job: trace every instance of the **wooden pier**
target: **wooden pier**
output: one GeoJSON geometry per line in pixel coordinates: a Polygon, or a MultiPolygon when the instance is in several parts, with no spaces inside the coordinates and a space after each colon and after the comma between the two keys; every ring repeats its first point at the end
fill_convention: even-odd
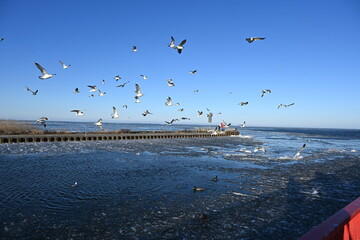
{"type": "Polygon", "coordinates": [[[127,132],[113,133],[99,132],[85,133],[87,132],[79,133],[80,132],[72,133],[55,133],[49,134],[27,135],[0,135],[0,143],[20,143],[43,142],[56,142],[79,141],[97,141],[120,140],[130,140],[153,139],[158,139],[181,138],[194,138],[217,137],[223,137],[233,135],[239,135],[239,133],[236,129],[222,132],[216,132],[216,133],[204,131],[182,131],[166,132],[158,131],[130,132],[132,131],[127,132]]]}

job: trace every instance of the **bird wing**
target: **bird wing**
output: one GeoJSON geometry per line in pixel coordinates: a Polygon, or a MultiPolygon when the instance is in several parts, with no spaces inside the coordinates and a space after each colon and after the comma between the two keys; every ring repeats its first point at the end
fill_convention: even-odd
{"type": "Polygon", "coordinates": [[[183,46],[186,42],[186,39],[182,41],[179,45],[179,46],[183,46]]]}
{"type": "Polygon", "coordinates": [[[62,65],[63,67],[65,65],[60,59],[59,61],[62,65]]]}
{"type": "Polygon", "coordinates": [[[39,70],[40,70],[43,75],[47,74],[46,70],[39,64],[36,62],[35,63],[35,64],[39,70]]]}

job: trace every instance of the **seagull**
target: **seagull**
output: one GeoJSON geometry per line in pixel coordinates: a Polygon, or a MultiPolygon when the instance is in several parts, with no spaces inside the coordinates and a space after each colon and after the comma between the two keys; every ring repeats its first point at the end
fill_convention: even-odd
{"type": "Polygon", "coordinates": [[[294,156],[294,158],[299,158],[300,157],[300,153],[303,151],[306,146],[306,144],[303,144],[303,145],[297,152],[294,156]]]}
{"type": "Polygon", "coordinates": [[[46,127],[46,121],[49,119],[46,117],[42,117],[38,119],[35,123],[35,124],[40,123],[45,127],[46,127]]]}
{"type": "Polygon", "coordinates": [[[76,93],[79,93],[80,92],[78,88],[74,88],[76,89],[72,92],[76,93]]]}
{"type": "Polygon", "coordinates": [[[41,71],[42,75],[43,76],[39,76],[40,79],[48,79],[56,75],[57,74],[48,74],[44,68],[39,64],[36,62],[35,63],[35,64],[40,71],[41,71]]]}
{"type": "Polygon", "coordinates": [[[218,182],[218,177],[216,175],[213,179],[212,177],[212,181],[216,182],[217,180],[218,182]]]}
{"type": "Polygon", "coordinates": [[[107,93],[105,92],[103,92],[99,89],[98,88],[99,96],[103,96],[107,93]]]}
{"type": "Polygon", "coordinates": [[[72,64],[67,65],[60,60],[59,61],[61,64],[63,69],[68,69],[71,65],[72,64]]]}
{"type": "Polygon", "coordinates": [[[181,120],[190,120],[190,118],[184,117],[182,117],[181,120]]]}
{"type": "Polygon", "coordinates": [[[271,90],[269,89],[264,89],[263,91],[262,89],[262,93],[261,97],[266,96],[264,95],[268,92],[269,93],[271,93],[271,90]]]}
{"type": "Polygon", "coordinates": [[[117,81],[121,79],[122,78],[118,75],[113,78],[117,81]]]}
{"type": "Polygon", "coordinates": [[[257,40],[263,40],[266,38],[258,37],[249,37],[251,38],[246,38],[246,41],[248,41],[248,43],[251,43],[257,40]]]}
{"type": "Polygon", "coordinates": [[[224,125],[225,128],[231,126],[231,123],[226,123],[223,119],[223,122],[225,126],[224,125]]]}
{"type": "Polygon", "coordinates": [[[130,82],[128,81],[126,82],[121,84],[115,87],[123,87],[128,83],[130,82]]]}
{"type": "Polygon", "coordinates": [[[102,80],[101,84],[104,85],[106,83],[105,80],[102,80]]]}
{"type": "Polygon", "coordinates": [[[177,103],[174,105],[179,106],[180,106],[180,103],[177,103]]]}
{"type": "Polygon", "coordinates": [[[135,103],[140,103],[140,98],[137,96],[135,96],[135,103]]]}
{"type": "Polygon", "coordinates": [[[196,70],[190,70],[189,72],[190,74],[194,74],[198,71],[196,70]]]}
{"type": "Polygon", "coordinates": [[[175,86],[175,84],[174,84],[172,79],[168,79],[167,82],[168,82],[168,86],[171,87],[175,86]]]}
{"type": "Polygon", "coordinates": [[[133,46],[132,49],[133,52],[137,52],[138,51],[136,46],[133,46]]]}
{"type": "Polygon", "coordinates": [[[102,119],[100,118],[97,122],[93,123],[101,129],[103,129],[102,124],[102,119]]]}
{"type": "Polygon", "coordinates": [[[198,117],[199,117],[204,113],[202,111],[198,111],[198,117]]]}
{"type": "Polygon", "coordinates": [[[141,93],[141,91],[140,86],[137,84],[135,84],[136,89],[135,94],[136,92],[136,97],[140,97],[144,95],[141,93]]]}
{"type": "Polygon", "coordinates": [[[171,97],[168,97],[166,102],[165,105],[168,106],[172,106],[173,105],[171,97]]]}
{"type": "Polygon", "coordinates": [[[186,43],[186,39],[184,40],[178,45],[174,47],[174,49],[178,49],[177,50],[180,55],[183,49],[184,49],[183,45],[186,43]]]}
{"type": "Polygon", "coordinates": [[[0,38],[0,42],[4,40],[6,38],[0,38]]]}
{"type": "Polygon", "coordinates": [[[177,119],[172,119],[170,122],[166,121],[164,122],[168,123],[166,124],[170,126],[174,124],[173,123],[176,121],[180,121],[177,119]]]}
{"type": "Polygon", "coordinates": [[[283,106],[283,104],[279,104],[277,108],[278,109],[283,106]]]}
{"type": "Polygon", "coordinates": [[[197,90],[194,90],[194,92],[199,92],[198,88],[197,90]]]}
{"type": "Polygon", "coordinates": [[[175,41],[173,37],[171,35],[171,41],[169,45],[168,46],[168,47],[175,48],[176,46],[175,45],[175,41]]]}
{"type": "Polygon", "coordinates": [[[113,114],[111,114],[112,118],[114,119],[119,118],[118,112],[116,108],[116,107],[113,106],[113,114]]]}
{"type": "Polygon", "coordinates": [[[153,114],[147,110],[145,110],[142,114],[143,116],[147,116],[149,114],[153,114]]]}
{"type": "Polygon", "coordinates": [[[148,77],[144,75],[140,75],[145,81],[147,78],[148,77]]]}
{"type": "Polygon", "coordinates": [[[76,188],[78,186],[78,182],[76,182],[72,185],[71,186],[72,188],[76,188]]]}
{"type": "Polygon", "coordinates": [[[245,106],[243,105],[248,105],[248,102],[242,102],[237,105],[245,106]]]}
{"type": "Polygon", "coordinates": [[[181,111],[180,112],[184,111],[184,108],[182,108],[177,111],[181,111]]]}
{"type": "Polygon", "coordinates": [[[207,111],[210,111],[210,109],[206,108],[207,111]]]}
{"type": "Polygon", "coordinates": [[[242,128],[244,128],[246,125],[246,121],[244,121],[244,123],[239,126],[242,128]]]}
{"type": "Polygon", "coordinates": [[[87,87],[91,88],[90,91],[90,92],[94,92],[98,91],[96,85],[88,85],[87,87]]]}
{"type": "Polygon", "coordinates": [[[85,114],[80,110],[72,110],[69,112],[75,112],[76,114],[76,116],[82,116],[85,114]]]}
{"type": "Polygon", "coordinates": [[[127,109],[127,105],[123,105],[123,108],[127,109]]]}
{"type": "Polygon", "coordinates": [[[254,150],[252,151],[255,152],[261,151],[265,153],[266,151],[267,153],[266,147],[262,147],[256,146],[254,150]]]}
{"type": "Polygon", "coordinates": [[[206,190],[203,188],[194,186],[193,189],[194,192],[198,191],[202,191],[206,190]]]}
{"type": "Polygon", "coordinates": [[[283,106],[286,108],[290,107],[291,106],[295,104],[293,103],[286,105],[283,106]]]}
{"type": "Polygon", "coordinates": [[[28,91],[32,93],[32,95],[37,95],[38,91],[37,89],[35,92],[31,90],[30,89],[29,87],[25,86],[27,92],[28,91]]]}

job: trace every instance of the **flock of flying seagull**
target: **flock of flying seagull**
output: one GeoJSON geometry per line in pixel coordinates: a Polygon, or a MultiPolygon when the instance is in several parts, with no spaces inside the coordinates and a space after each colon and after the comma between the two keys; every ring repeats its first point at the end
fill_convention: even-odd
{"type": "MultiPolygon", "coordinates": [[[[171,40],[168,46],[169,47],[175,50],[180,54],[181,54],[185,47],[186,39],[183,40],[177,45],[173,36],[171,36],[171,40]]],[[[36,67],[39,69],[42,75],[38,78],[44,80],[49,79],[57,75],[55,73],[49,74],[39,63],[35,62],[36,67]]],[[[91,93],[88,97],[94,97],[97,92],[99,96],[103,96],[107,93],[98,89],[96,85],[86,85],[90,88],[89,92],[91,93]]],[[[139,84],[135,83],[135,94],[134,98],[136,103],[140,103],[140,98],[145,95],[141,91],[139,84]]],[[[182,120],[190,120],[190,118],[184,117],[179,119],[175,118],[169,121],[164,121],[168,125],[172,125],[174,122],[182,120]]],[[[260,37],[252,37],[244,39],[249,43],[256,41],[263,40],[266,38],[260,37]]],[[[116,107],[113,107],[113,112],[110,117],[113,119],[120,118],[116,107]]],[[[47,117],[41,117],[34,123],[39,123],[46,127],[46,123],[47,117]]],[[[173,104],[171,97],[167,97],[165,104],[167,106],[180,105],[179,103],[173,104]]],[[[84,112],[78,109],[74,109],[69,112],[74,112],[78,116],[83,116],[84,112]]],[[[25,90],[30,92],[33,96],[38,94],[38,90],[33,91],[27,86],[25,86],[25,90]]],[[[67,69],[72,66],[70,64],[66,64],[60,60],[59,61],[63,69],[67,69]]],[[[171,78],[166,81],[168,82],[167,87],[174,87],[175,85],[174,81],[171,78]]],[[[264,97],[267,93],[271,93],[271,89],[264,89],[261,93],[261,97],[264,97]]],[[[101,129],[103,129],[102,124],[102,117],[97,122],[93,123],[101,129]]],[[[287,108],[295,104],[293,103],[289,104],[279,104],[277,108],[278,109],[283,106],[283,107],[287,108]]],[[[130,82],[126,81],[116,86],[117,87],[123,88],[130,82]]],[[[154,114],[149,111],[150,110],[145,110],[142,114],[144,117],[150,114],[154,114]]],[[[241,102],[237,105],[246,106],[250,102],[241,102]]],[[[114,78],[117,82],[122,79],[118,74],[114,78]]],[[[138,52],[137,46],[133,46],[132,49],[133,52],[138,52]]],[[[206,109],[210,112],[207,115],[208,118],[212,117],[213,115],[208,108],[206,109]]],[[[192,74],[196,74],[198,70],[190,70],[189,73],[192,74]]],[[[197,115],[199,117],[203,115],[203,111],[198,111],[197,115]]],[[[79,88],[75,88],[74,93],[76,94],[80,92],[79,88]]],[[[139,75],[145,80],[148,78],[146,75],[139,75]]],[[[102,80],[101,85],[106,84],[105,80],[102,80]]],[[[242,123],[239,127],[245,127],[245,120],[243,125],[242,123]]],[[[177,110],[181,112],[185,109],[184,108],[177,110]]],[[[199,92],[199,88],[193,91],[195,92],[199,92]]],[[[4,40],[4,38],[0,38],[0,42],[4,40]]],[[[123,108],[127,108],[127,105],[123,105],[123,108]]],[[[221,115],[221,112],[217,113],[221,115]]]]}

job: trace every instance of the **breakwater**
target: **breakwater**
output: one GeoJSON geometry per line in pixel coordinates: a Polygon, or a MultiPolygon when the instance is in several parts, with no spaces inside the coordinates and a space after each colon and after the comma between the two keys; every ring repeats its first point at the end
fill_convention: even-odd
{"type": "Polygon", "coordinates": [[[60,133],[24,135],[0,135],[0,143],[18,143],[41,142],[54,142],[77,141],[92,141],[115,140],[128,140],[151,139],[181,138],[212,137],[221,137],[233,135],[239,135],[239,133],[236,129],[234,130],[229,130],[221,132],[217,132],[199,131],[196,130],[192,131],[176,131],[172,132],[166,131],[140,131],[136,132],[128,131],[115,133],[113,132],[93,132],[89,133],[85,132],[67,133],[60,133]]]}

